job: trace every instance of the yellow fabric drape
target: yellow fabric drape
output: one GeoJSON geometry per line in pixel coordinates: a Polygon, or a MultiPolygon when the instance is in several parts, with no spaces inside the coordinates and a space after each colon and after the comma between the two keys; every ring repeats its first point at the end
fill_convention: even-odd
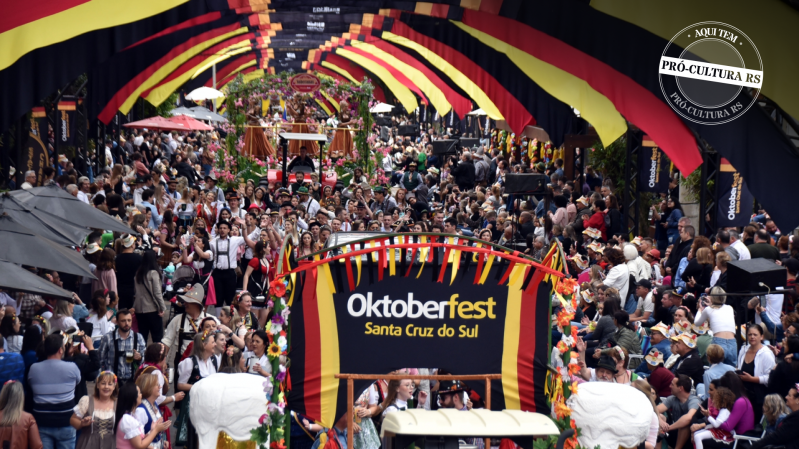
{"type": "Polygon", "coordinates": [[[408,111],[413,111],[418,108],[418,103],[416,97],[412,91],[397,80],[389,71],[379,64],[361,55],[340,47],[335,49],[335,53],[352,61],[368,70],[381,79],[405,108],[408,111]]]}
{"type": "Polygon", "coordinates": [[[606,97],[592,88],[587,82],[559,68],[540,60],[522,50],[492,36],[460,22],[452,21],[452,23],[483,43],[499,52],[504,54],[530,78],[546,91],[556,98],[578,110],[583,117],[594,126],[604,145],[608,146],[628,130],[626,121],[616,109],[612,102],[606,97]]]}

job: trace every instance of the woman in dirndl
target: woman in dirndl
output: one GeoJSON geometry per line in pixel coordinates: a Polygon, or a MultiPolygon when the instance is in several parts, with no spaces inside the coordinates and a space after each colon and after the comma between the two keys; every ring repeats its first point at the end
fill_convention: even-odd
{"type": "Polygon", "coordinates": [[[81,398],[73,410],[73,415],[70,419],[70,424],[80,431],[76,445],[76,449],[112,449],[116,448],[114,432],[116,401],[119,390],[116,375],[109,371],[103,371],[97,376],[93,395],[88,395],[81,398]]]}
{"type": "MultiPolygon", "coordinates": [[[[158,406],[158,400],[162,393],[157,375],[151,371],[138,375],[136,384],[141,392],[142,400],[135,412],[135,416],[144,427],[145,434],[148,434],[158,420],[163,418],[162,414],[158,406]]],[[[169,449],[169,439],[165,431],[160,433],[155,437],[150,445],[150,449],[169,449]]]]}
{"type": "Polygon", "coordinates": [[[251,156],[260,159],[264,159],[268,156],[273,156],[275,151],[268,139],[261,125],[260,119],[257,115],[257,110],[260,100],[255,99],[250,101],[250,107],[247,112],[248,122],[244,137],[244,145],[241,152],[245,156],[251,156]]]}
{"type": "Polygon", "coordinates": [[[352,160],[353,141],[352,132],[349,128],[354,122],[350,110],[348,102],[343,99],[340,103],[340,111],[339,116],[341,121],[338,125],[333,138],[330,144],[330,148],[329,153],[330,157],[343,157],[347,160],[352,160]]]}
{"type": "MultiPolygon", "coordinates": [[[[307,107],[301,93],[296,93],[293,99],[286,102],[287,111],[292,117],[294,123],[291,130],[292,133],[301,133],[306,134],[311,133],[309,126],[305,121],[312,116],[313,111],[307,107]]],[[[310,140],[291,140],[289,143],[289,151],[291,156],[300,155],[300,147],[306,147],[309,156],[316,156],[319,152],[319,145],[316,141],[310,140]]]]}
{"type": "Polygon", "coordinates": [[[354,433],[353,440],[354,449],[379,449],[381,442],[377,430],[373,422],[372,417],[377,416],[382,412],[378,405],[379,399],[376,383],[372,383],[361,395],[355,403],[355,408],[354,423],[361,428],[359,432],[354,433]]]}
{"type": "Polygon", "coordinates": [[[196,334],[193,340],[194,347],[191,356],[178,363],[178,390],[186,392],[185,401],[181,408],[181,412],[175,425],[177,430],[175,441],[175,446],[184,446],[190,449],[198,449],[198,439],[197,432],[190,420],[190,412],[191,390],[195,383],[217,372],[217,359],[214,355],[215,339],[212,333],[207,331],[196,334]]]}

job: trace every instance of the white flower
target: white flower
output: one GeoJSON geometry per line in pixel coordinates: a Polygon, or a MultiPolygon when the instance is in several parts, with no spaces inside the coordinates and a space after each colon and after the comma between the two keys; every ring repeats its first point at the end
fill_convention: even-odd
{"type": "Polygon", "coordinates": [[[282,407],[277,404],[273,403],[269,403],[267,409],[270,414],[272,414],[276,413],[280,415],[284,415],[284,411],[283,407],[282,407]]]}
{"type": "Polygon", "coordinates": [[[274,335],[278,335],[282,330],[283,325],[272,322],[270,328],[268,329],[270,334],[274,335]]]}
{"type": "Polygon", "coordinates": [[[273,391],[273,386],[270,378],[266,378],[266,379],[263,383],[263,390],[266,394],[267,396],[271,396],[273,391]]]}
{"type": "Polygon", "coordinates": [[[575,345],[575,341],[574,339],[571,335],[567,336],[566,334],[563,334],[561,339],[567,346],[571,348],[575,345]]]}

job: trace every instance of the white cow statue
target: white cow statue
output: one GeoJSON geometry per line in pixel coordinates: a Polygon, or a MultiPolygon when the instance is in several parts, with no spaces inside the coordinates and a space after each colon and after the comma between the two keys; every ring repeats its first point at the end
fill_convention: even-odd
{"type": "Polygon", "coordinates": [[[219,431],[225,431],[234,441],[249,441],[251,430],[259,426],[258,420],[267,411],[267,399],[263,389],[264,376],[250,374],[232,374],[218,373],[197,382],[191,389],[190,418],[199,435],[199,449],[216,449],[219,431]]]}
{"type": "Polygon", "coordinates": [[[642,392],[631,386],[602,382],[580,383],[577,395],[570,397],[566,404],[572,409],[572,418],[581,430],[581,436],[577,438],[581,446],[587,448],[594,448],[598,445],[603,449],[631,448],[636,447],[645,440],[648,434],[654,411],[650,401],[642,392]]]}

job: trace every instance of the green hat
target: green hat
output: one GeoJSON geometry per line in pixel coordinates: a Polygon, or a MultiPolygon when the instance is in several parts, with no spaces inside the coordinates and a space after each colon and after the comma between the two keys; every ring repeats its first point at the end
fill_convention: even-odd
{"type": "Polygon", "coordinates": [[[305,194],[306,195],[309,193],[307,187],[303,186],[297,190],[297,193],[301,195],[305,194]]]}
{"type": "Polygon", "coordinates": [[[385,189],[381,186],[377,186],[373,188],[373,192],[376,193],[385,193],[385,189]]]}

